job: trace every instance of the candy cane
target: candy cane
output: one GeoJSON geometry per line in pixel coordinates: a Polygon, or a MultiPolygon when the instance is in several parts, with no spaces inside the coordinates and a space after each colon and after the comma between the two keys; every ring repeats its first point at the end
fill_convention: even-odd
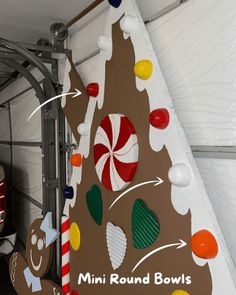
{"type": "Polygon", "coordinates": [[[70,225],[69,217],[63,216],[62,219],[61,231],[62,235],[61,234],[62,238],[62,289],[64,293],[64,294],[69,295],[70,293],[70,246],[70,237],[69,233],[70,225]]]}

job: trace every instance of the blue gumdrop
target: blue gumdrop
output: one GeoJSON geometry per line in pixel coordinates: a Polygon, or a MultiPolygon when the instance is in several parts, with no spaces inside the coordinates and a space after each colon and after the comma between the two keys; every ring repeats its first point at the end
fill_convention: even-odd
{"type": "Polygon", "coordinates": [[[74,190],[72,186],[67,186],[64,190],[64,197],[67,199],[73,199],[74,195],[74,190]]]}
{"type": "Polygon", "coordinates": [[[108,1],[110,4],[112,6],[116,8],[117,8],[121,5],[122,1],[123,0],[108,0],[108,1]]]}

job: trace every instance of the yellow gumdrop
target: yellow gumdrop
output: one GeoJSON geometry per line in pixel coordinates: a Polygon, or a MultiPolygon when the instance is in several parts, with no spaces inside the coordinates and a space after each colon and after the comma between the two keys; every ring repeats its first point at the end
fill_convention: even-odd
{"type": "Polygon", "coordinates": [[[182,290],[178,290],[174,291],[171,295],[191,295],[187,292],[182,290]]]}
{"type": "Polygon", "coordinates": [[[151,61],[149,60],[141,60],[135,64],[134,71],[136,76],[143,80],[147,80],[151,77],[153,70],[153,66],[151,61]]]}
{"type": "Polygon", "coordinates": [[[70,227],[70,241],[71,247],[72,247],[74,251],[78,251],[79,250],[81,241],[80,236],[80,230],[77,224],[76,223],[72,223],[70,227]]]}

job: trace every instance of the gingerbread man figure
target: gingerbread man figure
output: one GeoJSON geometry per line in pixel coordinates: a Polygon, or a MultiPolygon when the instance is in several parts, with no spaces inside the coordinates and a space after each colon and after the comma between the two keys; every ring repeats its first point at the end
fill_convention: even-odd
{"type": "Polygon", "coordinates": [[[48,272],[51,265],[53,253],[53,243],[58,238],[59,234],[56,230],[52,228],[52,213],[48,212],[44,219],[37,219],[33,222],[27,235],[26,252],[25,256],[19,252],[15,252],[12,256],[9,262],[9,269],[11,281],[16,291],[20,295],[29,295],[33,294],[42,295],[62,295],[63,293],[60,287],[50,280],[45,279],[45,276],[48,272]]]}

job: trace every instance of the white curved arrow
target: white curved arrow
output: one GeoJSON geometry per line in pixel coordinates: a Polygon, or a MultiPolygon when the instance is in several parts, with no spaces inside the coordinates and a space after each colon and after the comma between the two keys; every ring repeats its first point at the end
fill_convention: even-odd
{"type": "Polygon", "coordinates": [[[135,266],[132,271],[132,273],[147,259],[151,256],[162,250],[164,250],[164,249],[177,246],[176,250],[177,249],[180,249],[186,246],[187,244],[186,242],[180,239],[179,242],[180,243],[171,244],[163,246],[152,251],[143,257],[135,266]]]}
{"type": "Polygon", "coordinates": [[[125,195],[132,190],[133,190],[141,186],[149,184],[154,183],[154,186],[157,186],[163,183],[164,181],[160,178],[158,176],[156,180],[155,180],[144,182],[136,185],[130,188],[117,197],[114,202],[113,202],[109,208],[109,210],[125,195]]]}
{"type": "Polygon", "coordinates": [[[53,97],[46,101],[35,109],[32,113],[27,120],[28,121],[30,120],[37,111],[50,102],[54,100],[64,96],[73,95],[72,98],[76,97],[82,94],[81,93],[78,89],[75,88],[75,92],[64,93],[53,97]]]}

